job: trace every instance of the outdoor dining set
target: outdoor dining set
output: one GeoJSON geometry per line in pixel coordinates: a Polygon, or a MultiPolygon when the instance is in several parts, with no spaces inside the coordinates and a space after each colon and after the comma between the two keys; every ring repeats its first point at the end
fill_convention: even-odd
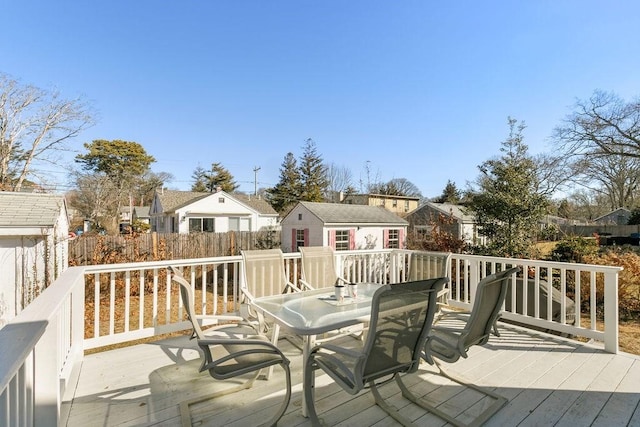
{"type": "Polygon", "coordinates": [[[497,334],[496,322],[504,303],[509,282],[516,278],[520,268],[507,268],[484,276],[477,285],[472,308],[468,313],[446,308],[450,272],[450,254],[431,254],[428,269],[418,253],[408,258],[406,281],[392,284],[352,283],[341,277],[335,263],[335,255],[331,247],[300,247],[301,259],[300,278],[294,286],[285,268],[284,256],[280,249],[242,251],[242,277],[240,289],[244,299],[239,316],[228,316],[228,323],[204,329],[202,316],[196,314],[192,286],[177,268],[169,267],[173,280],[179,284],[182,301],[193,327],[192,338],[196,339],[202,357],[201,372],[207,371],[217,381],[241,376],[247,380],[224,393],[250,388],[259,377],[269,381],[273,368],[280,367],[285,375],[284,399],[274,415],[264,425],[275,425],[286,412],[292,393],[290,361],[277,345],[280,339],[294,340],[303,353],[302,415],[309,418],[312,425],[323,425],[314,405],[315,379],[317,371],[325,373],[351,396],[369,388],[377,405],[403,426],[414,425],[411,420],[384,399],[379,387],[394,381],[404,398],[453,425],[480,425],[503,407],[508,400],[498,394],[452,376],[441,366],[442,362],[453,363],[468,356],[470,346],[486,344],[492,333],[497,334]],[[493,402],[469,424],[455,418],[413,393],[402,379],[419,370],[422,362],[436,366],[440,375],[482,393],[493,402]],[[451,317],[458,322],[444,322],[451,317]]]}

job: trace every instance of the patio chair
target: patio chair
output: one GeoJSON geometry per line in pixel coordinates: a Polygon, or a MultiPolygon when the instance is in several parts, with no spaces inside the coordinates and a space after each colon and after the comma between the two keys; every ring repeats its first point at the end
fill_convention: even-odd
{"type": "MultiPolygon", "coordinates": [[[[243,261],[243,283],[240,288],[243,298],[243,302],[240,308],[241,314],[246,320],[258,323],[261,333],[271,334],[272,343],[276,344],[279,332],[279,326],[270,322],[258,311],[253,310],[251,306],[252,301],[256,298],[300,291],[288,278],[284,266],[284,257],[281,249],[269,249],[265,250],[241,250],[243,261]]],[[[303,284],[304,288],[311,288],[303,284]]]]}
{"type": "Polygon", "coordinates": [[[305,400],[309,417],[315,427],[320,424],[313,402],[313,384],[315,380],[315,370],[320,369],[327,373],[338,385],[348,393],[354,395],[366,388],[370,388],[376,404],[405,426],[413,425],[410,420],[385,401],[379,391],[378,386],[404,374],[413,373],[418,369],[424,344],[436,310],[437,293],[445,285],[446,277],[384,286],[373,295],[368,335],[364,342],[348,341],[359,344],[355,347],[347,347],[325,343],[313,348],[306,362],[304,380],[305,400]]]}
{"type": "MultiPolygon", "coordinates": [[[[430,364],[438,366],[439,374],[457,383],[478,391],[495,400],[469,425],[476,426],[485,422],[507,403],[507,399],[491,391],[459,379],[446,372],[438,362],[440,360],[450,363],[456,362],[461,357],[466,358],[468,349],[474,345],[483,345],[487,343],[493,327],[505,300],[506,293],[509,282],[520,267],[514,267],[485,277],[478,283],[472,310],[463,327],[459,328],[441,327],[436,324],[432,327],[425,344],[423,357],[430,364]]],[[[434,414],[457,426],[467,426],[467,425],[425,401],[414,396],[403,386],[403,395],[434,414]]]]}
{"type": "Polygon", "coordinates": [[[291,393],[291,383],[289,361],[284,354],[263,335],[259,335],[252,325],[245,323],[219,325],[204,332],[198,321],[202,316],[195,315],[193,293],[190,285],[175,267],[168,267],[172,274],[172,280],[179,284],[181,297],[185,310],[193,328],[191,339],[196,338],[202,359],[202,363],[199,372],[208,371],[212,378],[219,380],[224,380],[248,374],[253,374],[247,380],[240,384],[207,396],[180,403],[183,425],[191,425],[189,410],[189,405],[252,387],[261,370],[277,365],[281,366],[285,372],[286,389],[285,398],[277,412],[265,425],[273,426],[281,418],[289,404],[291,393]]]}
{"type": "MultiPolygon", "coordinates": [[[[301,254],[301,277],[300,282],[310,288],[315,288],[332,287],[336,285],[347,285],[351,282],[338,275],[335,264],[335,254],[333,248],[325,246],[298,247],[301,254]]],[[[352,335],[355,337],[361,337],[365,327],[363,324],[343,329],[334,333],[325,335],[319,342],[337,338],[346,335],[352,335]]]]}
{"type": "MultiPolygon", "coordinates": [[[[419,251],[415,251],[411,253],[409,260],[408,277],[409,281],[423,280],[425,279],[443,277],[450,278],[451,272],[451,253],[419,251]]],[[[450,282],[448,279],[445,287],[438,293],[438,298],[439,310],[443,305],[447,305],[449,292],[448,286],[450,282]]]]}
{"type": "Polygon", "coordinates": [[[334,251],[331,247],[325,246],[312,246],[308,247],[298,247],[301,254],[301,277],[300,281],[313,288],[329,287],[340,284],[346,285],[350,283],[338,274],[335,265],[335,256],[334,251]]]}

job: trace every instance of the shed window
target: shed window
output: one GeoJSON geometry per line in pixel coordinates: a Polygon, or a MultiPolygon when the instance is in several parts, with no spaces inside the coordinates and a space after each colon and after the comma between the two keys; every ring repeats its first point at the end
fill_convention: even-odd
{"type": "Polygon", "coordinates": [[[350,249],[349,242],[349,230],[336,230],[335,233],[335,250],[348,250],[350,249]]]}

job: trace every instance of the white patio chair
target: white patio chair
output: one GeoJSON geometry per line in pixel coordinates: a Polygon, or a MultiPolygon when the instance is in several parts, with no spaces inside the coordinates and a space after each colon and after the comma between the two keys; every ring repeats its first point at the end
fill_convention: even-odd
{"type": "Polygon", "coordinates": [[[476,426],[481,425],[488,420],[507,403],[507,399],[491,391],[467,382],[446,372],[437,360],[441,360],[450,363],[456,362],[460,357],[466,358],[468,349],[474,345],[485,345],[488,341],[493,327],[503,305],[510,279],[521,269],[514,267],[485,277],[478,284],[472,310],[463,327],[459,328],[441,327],[436,324],[432,327],[425,344],[423,357],[430,364],[438,366],[439,374],[457,383],[481,392],[494,400],[471,424],[465,424],[424,400],[413,396],[406,387],[402,386],[403,394],[407,398],[450,423],[457,426],[476,426]]]}
{"type": "Polygon", "coordinates": [[[189,405],[252,387],[261,369],[280,365],[285,372],[286,384],[285,399],[276,413],[268,422],[262,425],[269,426],[276,425],[278,420],[282,417],[289,403],[291,394],[291,383],[289,361],[284,354],[263,335],[259,335],[252,325],[246,323],[221,325],[203,331],[198,321],[203,317],[195,314],[193,293],[190,285],[176,268],[168,267],[172,274],[172,280],[179,284],[182,303],[193,328],[191,338],[196,338],[202,359],[202,363],[199,372],[208,371],[213,379],[224,380],[252,373],[251,377],[239,385],[218,392],[213,394],[183,402],[180,404],[183,424],[191,425],[189,410],[189,405]]]}
{"type": "Polygon", "coordinates": [[[436,310],[437,293],[444,285],[446,278],[428,280],[383,286],[374,293],[371,307],[370,326],[365,342],[348,341],[358,345],[354,347],[346,347],[325,343],[313,348],[306,362],[304,382],[305,399],[310,420],[314,426],[320,425],[313,401],[313,384],[315,380],[315,370],[320,369],[327,373],[340,387],[350,394],[355,395],[365,388],[371,388],[376,404],[405,426],[413,425],[411,421],[384,400],[377,387],[401,375],[415,372],[418,368],[424,344],[436,310]]]}
{"type": "Polygon", "coordinates": [[[308,247],[298,247],[301,254],[301,277],[300,281],[313,288],[329,287],[340,284],[345,285],[350,283],[337,273],[335,262],[335,254],[333,248],[326,246],[310,246],[308,247]]]}
{"type": "Polygon", "coordinates": [[[443,277],[449,278],[444,288],[439,292],[438,297],[439,310],[448,303],[449,288],[451,273],[451,253],[423,251],[415,251],[410,254],[408,269],[407,280],[412,281],[443,277]]]}

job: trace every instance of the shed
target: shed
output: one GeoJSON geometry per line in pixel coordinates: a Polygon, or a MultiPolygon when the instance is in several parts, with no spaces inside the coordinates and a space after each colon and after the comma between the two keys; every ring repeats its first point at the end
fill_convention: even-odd
{"type": "Polygon", "coordinates": [[[69,222],[65,198],[59,195],[35,193],[0,192],[0,271],[0,324],[13,318],[62,273],[68,266],[68,250],[69,222]]]}
{"type": "Polygon", "coordinates": [[[300,202],[281,220],[282,238],[281,248],[285,252],[296,252],[300,246],[329,246],[337,250],[375,249],[396,248],[406,248],[405,238],[408,222],[383,207],[363,205],[330,203],[306,202],[300,202]]]}

